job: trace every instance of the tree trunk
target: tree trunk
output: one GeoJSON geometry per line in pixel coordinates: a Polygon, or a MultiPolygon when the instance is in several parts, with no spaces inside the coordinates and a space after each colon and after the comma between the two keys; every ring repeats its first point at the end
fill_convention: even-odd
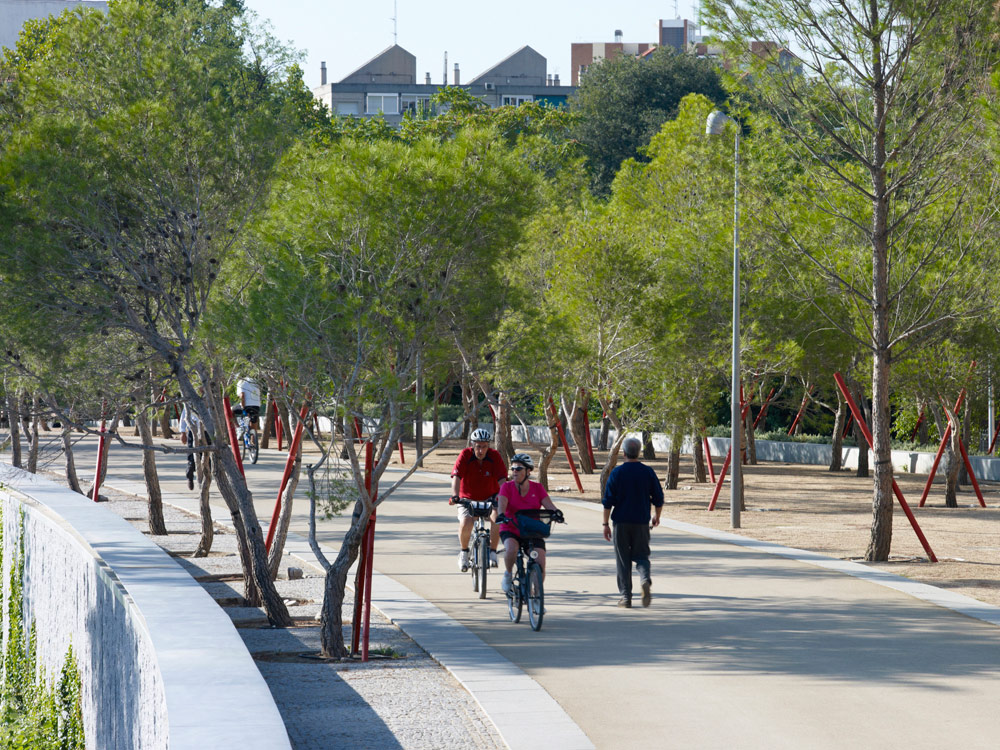
{"type": "Polygon", "coordinates": [[[602,451],[608,451],[608,442],[611,423],[606,413],[602,419],[598,443],[598,449],[602,451]]]}
{"type": "Polygon", "coordinates": [[[962,462],[958,445],[958,436],[957,431],[953,429],[946,447],[943,457],[943,467],[945,479],[945,507],[958,508],[957,493],[960,488],[960,470],[962,462]]]}
{"type": "Polygon", "coordinates": [[[838,406],[835,417],[831,442],[831,460],[828,471],[833,472],[838,472],[842,470],[843,466],[842,448],[843,444],[843,435],[846,419],[847,409],[843,398],[838,388],[837,390],[838,406]]]}
{"type": "MultiPolygon", "coordinates": [[[[195,454],[196,475],[199,491],[199,500],[201,527],[201,536],[194,557],[206,557],[211,550],[214,540],[214,526],[211,508],[209,501],[213,469],[212,465],[213,459],[212,451],[195,454]]],[[[200,447],[206,444],[204,434],[200,429],[196,431],[194,442],[196,446],[200,447]]]]}
{"type": "Polygon", "coordinates": [[[32,400],[32,411],[30,421],[31,439],[26,470],[33,474],[37,472],[37,468],[39,452],[39,400],[36,395],[32,400]]]}
{"type": "Polygon", "coordinates": [[[62,442],[65,460],[65,475],[69,488],[76,493],[83,495],[84,493],[80,485],[78,476],[76,470],[71,438],[71,427],[64,422],[61,433],[62,442]]]}
{"type": "MultiPolygon", "coordinates": [[[[351,525],[345,536],[338,556],[326,572],[323,601],[320,618],[321,626],[321,653],[325,658],[346,659],[350,654],[343,637],[343,619],[342,614],[348,573],[349,569],[357,559],[362,537],[367,527],[370,512],[366,512],[363,502],[359,500],[355,505],[351,525]]],[[[355,591],[355,596],[361,596],[361,591],[355,591]]]]}
{"type": "Polygon", "coordinates": [[[616,437],[611,446],[607,460],[600,474],[600,493],[602,499],[606,485],[611,472],[616,467],[618,455],[626,436],[624,430],[618,430],[616,437]]]}
{"type": "MultiPolygon", "coordinates": [[[[575,449],[583,474],[593,474],[594,468],[591,464],[587,446],[588,445],[585,421],[585,413],[586,405],[581,397],[582,391],[578,388],[567,422],[575,444],[575,449]]],[[[567,411],[565,400],[561,399],[564,415],[567,411]]]]}
{"type": "Polygon", "coordinates": [[[19,400],[16,394],[13,390],[8,390],[7,394],[7,409],[10,433],[11,447],[11,462],[13,467],[18,468],[22,468],[22,458],[20,428],[20,405],[19,400]]]}
{"type": "Polygon", "coordinates": [[[165,405],[163,409],[158,414],[162,436],[166,439],[170,439],[174,437],[171,425],[171,413],[173,409],[173,405],[165,405]]]}
{"type": "Polygon", "coordinates": [[[511,417],[512,407],[505,391],[499,391],[498,396],[499,402],[494,436],[496,449],[501,455],[508,466],[515,452],[513,445],[511,426],[511,417]]]}
{"type": "Polygon", "coordinates": [[[744,433],[743,439],[746,445],[747,462],[751,465],[757,465],[757,459],[755,437],[755,432],[752,426],[753,422],[752,415],[752,410],[748,410],[747,415],[743,422],[742,428],[744,433]]]}
{"type": "Polygon", "coordinates": [[[676,490],[678,486],[681,454],[681,445],[684,437],[676,431],[670,433],[670,446],[668,456],[668,465],[664,488],[668,490],[676,490]]]}
{"type": "MultiPolygon", "coordinates": [[[[966,400],[965,407],[961,424],[961,439],[968,453],[971,430],[970,419],[970,399],[966,400]]],[[[966,469],[964,461],[959,460],[959,482],[963,484],[971,484],[971,480],[966,469]]],[[[954,449],[961,450],[956,442],[954,449]]],[[[958,425],[956,424],[956,432],[958,432],[958,425]]]]}
{"type": "MultiPolygon", "coordinates": [[[[860,478],[866,478],[870,476],[869,465],[869,445],[860,424],[855,419],[852,429],[858,451],[858,464],[856,472],[856,476],[860,478]]],[[[861,387],[856,381],[848,380],[847,385],[862,416],[871,424],[871,413],[861,387]]]]}
{"type": "Polygon", "coordinates": [[[283,443],[282,448],[287,451],[292,437],[292,432],[288,408],[283,400],[277,400],[278,417],[282,428],[283,436],[283,443]]]}
{"type": "Polygon", "coordinates": [[[461,384],[462,392],[462,399],[464,415],[464,423],[462,436],[463,440],[468,440],[470,433],[478,428],[477,400],[475,390],[467,373],[462,376],[461,384]]]}
{"type": "Polygon", "coordinates": [[[269,449],[271,437],[275,430],[275,424],[273,402],[270,392],[264,400],[264,405],[262,429],[260,435],[260,442],[259,447],[262,449],[269,449]]]}
{"type": "Polygon", "coordinates": [[[546,490],[549,491],[548,472],[549,466],[555,454],[559,447],[559,437],[556,418],[552,413],[552,409],[544,409],[546,417],[550,435],[549,445],[542,450],[541,459],[539,463],[539,481],[546,490]]]}
{"type": "MultiPolygon", "coordinates": [[[[927,445],[929,441],[929,420],[925,417],[920,423],[917,429],[917,439],[920,445],[927,445]]],[[[922,411],[927,409],[927,405],[923,402],[921,402],[922,411]]],[[[926,411],[922,412],[926,414],[926,411]]]]}
{"type": "Polygon", "coordinates": [[[695,483],[705,483],[708,481],[707,472],[706,459],[704,452],[701,436],[696,429],[692,436],[693,446],[693,454],[695,473],[695,483]]]}
{"type": "MultiPolygon", "coordinates": [[[[149,533],[153,535],[167,535],[163,514],[162,497],[155,462],[155,452],[151,449],[143,449],[142,462],[143,472],[147,491],[148,507],[149,533]]],[[[149,422],[145,410],[139,409],[136,414],[136,423],[139,428],[141,439],[144,445],[152,445],[152,437],[149,422]]]]}
{"type": "Polygon", "coordinates": [[[432,419],[433,423],[432,432],[432,440],[435,445],[441,438],[441,425],[439,407],[439,401],[436,397],[433,403],[433,407],[432,419]]]}
{"type": "Polygon", "coordinates": [[[887,561],[891,550],[893,508],[891,446],[890,396],[889,385],[891,364],[890,337],[889,267],[888,258],[889,237],[888,232],[889,210],[885,140],[885,100],[887,84],[884,79],[883,51],[878,43],[872,49],[874,80],[872,84],[874,113],[874,122],[878,124],[874,134],[871,172],[873,201],[872,234],[872,343],[873,347],[871,425],[875,470],[872,507],[873,513],[870,540],[865,557],[866,561],[887,561]]]}
{"type": "MultiPolygon", "coordinates": [[[[652,433],[647,430],[643,430],[641,434],[642,448],[642,456],[644,460],[656,460],[656,455],[654,447],[652,443],[652,433]]],[[[673,450],[674,445],[671,445],[671,450],[673,450]]]]}
{"type": "Polygon", "coordinates": [[[284,546],[286,541],[292,513],[294,496],[300,476],[301,464],[301,444],[297,450],[292,472],[281,498],[281,502],[276,530],[273,537],[268,559],[268,566],[272,580],[277,579],[280,569],[284,546]]]}

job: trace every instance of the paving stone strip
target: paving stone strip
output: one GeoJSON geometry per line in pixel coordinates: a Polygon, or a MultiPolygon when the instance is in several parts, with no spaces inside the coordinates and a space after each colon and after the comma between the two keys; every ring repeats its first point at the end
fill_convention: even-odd
{"type": "MultiPolygon", "coordinates": [[[[462,747],[486,750],[507,747],[489,718],[462,685],[406,635],[373,608],[371,619],[370,651],[379,653],[368,661],[329,662],[319,659],[320,637],[318,618],[323,594],[323,573],[315,568],[305,568],[303,579],[288,580],[284,570],[276,583],[296,626],[286,629],[269,627],[262,609],[242,606],[242,577],[235,536],[217,524],[212,551],[207,558],[192,558],[200,536],[200,520],[186,511],[164,503],[164,516],[169,535],[149,537],[177,559],[225,610],[235,624],[268,685],[284,721],[293,747],[297,750],[329,750],[333,748],[402,748],[418,750],[462,747]]],[[[148,536],[146,501],[106,486],[101,491],[109,500],[107,506],[148,536]]],[[[353,609],[353,593],[348,590],[344,605],[344,622],[349,624],[353,609]]],[[[349,625],[345,627],[345,640],[350,638],[349,625]]]]}

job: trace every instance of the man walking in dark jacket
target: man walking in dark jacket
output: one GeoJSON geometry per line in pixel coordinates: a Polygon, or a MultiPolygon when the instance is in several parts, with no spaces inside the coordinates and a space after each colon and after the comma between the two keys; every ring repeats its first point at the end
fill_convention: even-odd
{"type": "Polygon", "coordinates": [[[603,497],[603,533],[606,540],[613,541],[616,555],[618,585],[621,596],[617,606],[630,609],[632,605],[632,563],[636,565],[642,591],[642,607],[648,607],[651,601],[650,554],[650,530],[659,524],[664,497],[658,478],[652,469],[639,461],[641,444],[638,439],[630,437],[623,442],[625,462],[614,469],[608,478],[603,497]],[[613,522],[613,533],[608,519],[613,522]],[[653,509],[652,520],[650,509],[652,505],[653,509]]]}

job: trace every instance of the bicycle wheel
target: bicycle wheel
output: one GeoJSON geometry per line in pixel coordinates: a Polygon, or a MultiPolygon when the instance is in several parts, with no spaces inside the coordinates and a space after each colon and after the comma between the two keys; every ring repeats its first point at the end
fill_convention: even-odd
{"type": "Polygon", "coordinates": [[[529,623],[534,631],[540,630],[544,614],[544,597],[541,568],[536,563],[529,567],[527,574],[527,599],[529,623]]]}
{"type": "Polygon", "coordinates": [[[480,566],[477,571],[478,577],[478,590],[480,599],[485,599],[487,590],[487,575],[490,564],[489,536],[485,534],[478,540],[478,557],[480,562],[480,566]]]}
{"type": "Polygon", "coordinates": [[[520,621],[522,612],[522,604],[520,579],[516,577],[512,580],[510,592],[507,595],[507,600],[510,619],[516,623],[520,621]]]}
{"type": "Polygon", "coordinates": [[[470,551],[470,569],[472,577],[473,587],[474,592],[479,592],[479,579],[478,570],[481,563],[478,545],[474,541],[470,551]]]}
{"type": "Polygon", "coordinates": [[[259,454],[258,437],[256,431],[251,430],[248,434],[247,439],[249,455],[252,464],[256,464],[258,462],[259,454]]]}

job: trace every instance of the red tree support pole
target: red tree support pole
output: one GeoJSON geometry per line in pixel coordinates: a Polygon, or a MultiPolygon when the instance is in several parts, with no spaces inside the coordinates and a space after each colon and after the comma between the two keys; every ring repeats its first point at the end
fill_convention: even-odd
{"type": "MultiPolygon", "coordinates": [[[[946,429],[941,441],[924,488],[918,507],[923,507],[929,493],[931,486],[951,433],[952,426],[949,418],[946,429]]],[[[956,414],[961,407],[965,394],[965,389],[963,388],[956,402],[954,411],[956,414]]]]}
{"type": "Polygon", "coordinates": [[[235,428],[234,418],[230,402],[228,396],[223,396],[224,407],[227,418],[227,430],[232,450],[241,475],[245,478],[245,473],[240,448],[237,444],[237,438],[235,428]]]}
{"type": "Polygon", "coordinates": [[[959,447],[966,469],[978,499],[979,503],[983,508],[987,507],[969,459],[966,448],[960,438],[959,440],[959,447]]]}
{"type": "Polygon", "coordinates": [[[279,518],[282,497],[292,472],[300,443],[308,410],[308,401],[303,404],[290,447],[273,512],[266,539],[265,546],[266,551],[269,552],[272,544],[279,518]]]}
{"type": "Polygon", "coordinates": [[[711,483],[715,483],[716,479],[714,469],[710,452],[709,443],[706,436],[703,436],[703,443],[704,453],[709,471],[711,483]]]}
{"type": "Polygon", "coordinates": [[[374,536],[376,520],[376,513],[373,509],[366,532],[368,540],[364,584],[364,610],[362,652],[362,661],[367,662],[369,658],[369,646],[372,580],[373,574],[373,568],[374,536]]]}
{"type": "Polygon", "coordinates": [[[555,407],[552,397],[550,397],[550,408],[557,427],[559,435],[564,447],[566,455],[568,461],[575,481],[579,491],[583,493],[584,491],[567,442],[561,422],[558,417],[558,413],[555,407]]]}
{"type": "MultiPolygon", "coordinates": [[[[732,453],[732,446],[734,441],[731,437],[730,445],[712,497],[708,510],[713,511],[717,502],[727,472],[730,464],[732,453]]],[[[750,405],[747,403],[743,405],[741,413],[741,423],[745,425],[746,415],[750,405]]]]}
{"type": "Polygon", "coordinates": [[[915,438],[919,429],[923,422],[925,418],[925,412],[923,408],[922,408],[918,417],[918,419],[911,433],[910,441],[912,442],[915,438]]]}
{"type": "Polygon", "coordinates": [[[998,424],[991,441],[987,455],[992,455],[997,439],[998,435],[1000,435],[1000,420],[998,420],[998,424]]]}
{"type": "Polygon", "coordinates": [[[402,440],[399,440],[397,444],[398,446],[400,461],[401,464],[405,464],[404,446],[402,440]]]}
{"type": "Polygon", "coordinates": [[[842,438],[847,435],[853,422],[853,413],[849,412],[848,417],[845,423],[845,427],[842,434],[842,438]]]}
{"type": "Polygon", "coordinates": [[[761,418],[765,413],[770,400],[774,393],[774,388],[771,388],[769,393],[763,403],[760,411],[755,419],[753,423],[753,428],[755,431],[761,418]]]}
{"type": "MultiPolygon", "coordinates": [[[[895,479],[892,478],[892,487],[894,493],[931,562],[937,563],[937,559],[929,545],[903,495],[895,479]]],[[[834,378],[850,408],[858,425],[870,447],[874,447],[871,433],[858,408],[850,394],[840,373],[836,371],[834,378]]]]}
{"type": "Polygon", "coordinates": [[[808,402],[808,398],[811,394],[813,387],[810,387],[803,397],[802,403],[794,420],[787,434],[792,435],[801,417],[808,402]]]}
{"type": "Polygon", "coordinates": [[[104,416],[105,402],[102,402],[102,416],[100,428],[98,450],[95,472],[95,476],[92,500],[99,503],[99,491],[101,483],[102,473],[102,467],[104,451],[104,447],[106,439],[106,420],[104,416]]]}

